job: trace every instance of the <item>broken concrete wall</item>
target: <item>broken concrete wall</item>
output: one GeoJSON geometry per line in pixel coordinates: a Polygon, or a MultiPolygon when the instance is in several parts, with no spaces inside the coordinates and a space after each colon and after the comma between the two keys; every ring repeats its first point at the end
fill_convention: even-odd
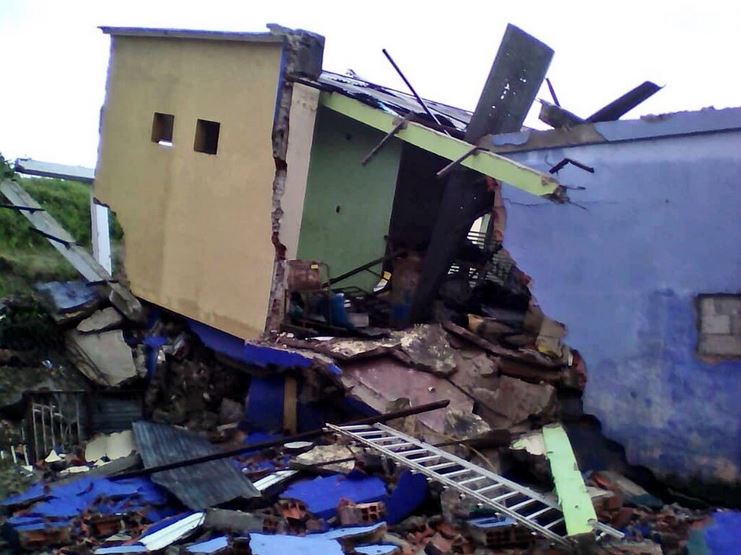
{"type": "MultiPolygon", "coordinates": [[[[741,482],[741,404],[741,359],[711,359],[697,354],[699,317],[697,295],[708,293],[738,294],[741,271],[741,193],[738,187],[741,174],[741,109],[668,115],[641,121],[619,121],[593,126],[603,139],[617,142],[567,148],[555,148],[510,154],[517,161],[544,171],[567,156],[596,168],[592,175],[569,165],[558,173],[562,183],[587,189],[569,192],[573,201],[581,206],[557,206],[504,187],[508,218],[505,244],[522,269],[533,277],[532,291],[547,314],[568,326],[567,342],[579,349],[587,362],[589,375],[585,398],[585,411],[598,417],[607,436],[624,444],[631,463],[645,465],[662,475],[737,485],[741,482]],[[662,134],[667,137],[633,141],[627,139],[662,134]]],[[[523,134],[504,139],[524,150],[537,136],[523,134]]]]}
{"type": "Polygon", "coordinates": [[[272,185],[276,170],[270,140],[284,45],[281,37],[253,41],[141,36],[119,36],[113,35],[106,101],[102,116],[101,142],[94,195],[116,212],[126,237],[125,266],[133,293],[146,300],[242,337],[257,337],[262,333],[269,301],[275,248],[271,241],[272,185]],[[216,154],[196,151],[194,141],[199,119],[220,123],[216,154]],[[171,146],[153,141],[152,131],[155,112],[174,116],[171,146]]]}

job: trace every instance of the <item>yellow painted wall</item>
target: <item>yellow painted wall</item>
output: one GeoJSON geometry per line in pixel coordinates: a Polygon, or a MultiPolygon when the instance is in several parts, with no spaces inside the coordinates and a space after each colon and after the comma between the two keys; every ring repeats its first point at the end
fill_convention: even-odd
{"type": "Polygon", "coordinates": [[[271,241],[272,182],[275,174],[271,136],[281,52],[281,44],[139,37],[113,37],[95,188],[96,197],[116,212],[125,234],[125,269],[133,292],[139,297],[238,336],[250,339],[262,334],[267,312],[275,251],[271,241]],[[193,151],[197,118],[221,122],[217,155],[210,155],[193,151]],[[175,116],[173,146],[169,148],[150,142],[153,112],[165,112],[175,116]]]}

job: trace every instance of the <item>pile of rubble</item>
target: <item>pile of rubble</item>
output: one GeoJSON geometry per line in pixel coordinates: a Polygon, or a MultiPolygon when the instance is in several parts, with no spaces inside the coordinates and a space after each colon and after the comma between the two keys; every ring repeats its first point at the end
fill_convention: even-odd
{"type": "Polygon", "coordinates": [[[0,330],[2,370],[18,374],[16,393],[3,397],[3,538],[10,549],[54,553],[167,553],[339,554],[548,553],[590,549],[611,553],[679,553],[727,515],[667,505],[624,476],[602,469],[577,478],[577,488],[567,485],[576,464],[568,440],[556,447],[549,443],[552,433],[565,434],[560,424],[564,400],[580,394],[586,380],[580,355],[562,342],[564,327],[546,318],[533,302],[518,320],[469,315],[466,322],[447,321],[362,337],[312,337],[284,331],[258,343],[230,342],[200,325],[150,307],[145,323],[134,323],[100,299],[92,288],[75,283],[41,285],[43,306],[17,300],[4,302],[0,330]],[[593,516],[588,533],[579,530],[569,495],[586,496],[593,516]],[[18,337],[32,337],[40,330],[35,346],[16,341],[18,337]],[[499,492],[482,498],[484,489],[499,492]]]}

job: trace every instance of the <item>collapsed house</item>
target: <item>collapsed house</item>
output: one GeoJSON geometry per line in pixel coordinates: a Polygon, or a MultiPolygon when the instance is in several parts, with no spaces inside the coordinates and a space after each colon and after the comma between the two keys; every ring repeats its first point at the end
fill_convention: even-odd
{"type": "MultiPolygon", "coordinates": [[[[564,342],[567,327],[540,308],[543,297],[569,327],[573,295],[564,278],[553,291],[549,281],[562,210],[582,210],[569,199],[591,184],[575,170],[599,176],[609,157],[588,152],[611,141],[610,124],[656,88],[646,83],[586,120],[544,102],[544,119],[558,129],[550,132],[520,131],[543,80],[553,51],[518,29],[509,27],[474,113],[322,70],[323,37],[273,26],[264,34],[103,27],[113,40],[94,189],[96,203],[113,209],[125,233],[123,270],[113,279],[102,265],[82,251],[18,188],[6,182],[0,189],[87,279],[106,293],[106,309],[89,286],[76,293],[90,300],[60,309],[75,285],[47,286],[52,311],[75,325],[64,336],[73,363],[98,390],[109,391],[140,379],[146,382],[143,412],[128,414],[144,468],[186,508],[197,511],[262,496],[261,479],[271,487],[295,477],[283,465],[290,450],[267,459],[241,459],[242,471],[255,481],[245,483],[231,467],[191,460],[187,470],[161,470],[163,466],[217,454],[209,443],[171,426],[208,434],[209,440],[259,443],[260,434],[304,434],[358,415],[394,414],[395,427],[328,426],[342,439],[337,446],[317,445],[310,463],[333,464],[350,441],[478,501],[498,514],[476,513],[471,506],[442,503],[446,521],[464,518],[467,533],[426,524],[407,531],[431,552],[466,552],[474,546],[530,546],[530,531],[556,545],[583,535],[622,538],[627,524],[650,518],[665,547],[679,543],[663,520],[691,524],[701,517],[680,511],[659,517],[623,511],[622,498],[633,496],[639,506],[652,496],[610,474],[596,475],[589,485],[603,489],[588,496],[566,438],[548,426],[559,420],[581,421],[581,399],[594,351],[584,358],[573,346],[595,345],[582,336],[570,346],[564,342]],[[499,476],[518,470],[512,456],[555,485],[558,502],[499,476]],[[442,400],[449,407],[399,421],[399,411],[442,400]],[[478,441],[464,459],[454,458],[466,440],[478,441]],[[532,217],[531,205],[554,219],[551,223],[532,217]],[[452,455],[437,448],[441,440],[453,441],[452,455]],[[382,446],[387,440],[406,447],[399,453],[382,446]],[[317,455],[325,448],[336,457],[317,455]]],[[[324,529],[307,514],[347,524],[398,523],[419,506],[424,495],[412,488],[420,502],[402,510],[386,495],[411,486],[393,471],[390,486],[372,479],[351,485],[327,505],[313,490],[342,479],[324,477],[310,487],[300,481],[282,492],[278,514],[260,513],[259,526],[230,514],[231,532],[253,532],[252,552],[290,552],[286,546],[257,551],[260,533],[293,527],[303,533],[324,529]]],[[[598,397],[587,397],[588,407],[628,445],[631,459],[666,472],[693,472],[691,457],[674,466],[661,453],[645,455],[650,439],[636,442],[623,431],[630,421],[607,413],[598,397]]],[[[149,492],[149,482],[135,482],[128,493],[138,512],[168,504],[149,492]]],[[[209,521],[209,513],[172,522],[186,537],[209,521]]],[[[228,538],[212,538],[196,549],[238,551],[246,546],[228,538]]],[[[738,476],[726,466],[699,475],[733,484],[738,476]]],[[[35,435],[37,460],[60,442],[35,435]]],[[[728,318],[730,337],[738,310],[731,300],[717,311],[728,318]]],[[[15,531],[39,525],[33,512],[11,523],[15,531]]],[[[35,405],[45,433],[44,413],[66,412],[50,402],[35,405]]],[[[76,435],[66,430],[68,446],[83,439],[78,414],[76,435]]],[[[39,497],[21,497],[5,504],[20,507],[39,497]]],[[[96,553],[125,552],[107,542],[96,553]]],[[[145,530],[135,549],[150,550],[145,530]]],[[[133,549],[132,536],[112,543],[133,549]]],[[[674,125],[666,137],[688,134],[674,125]]],[[[86,457],[85,472],[99,459],[86,457]]],[[[366,552],[351,544],[345,553],[366,552]]],[[[144,530],[140,519],[128,529],[144,530]]],[[[103,431],[90,417],[87,426],[103,431]]],[[[603,458],[590,467],[606,468],[603,458]]]]}

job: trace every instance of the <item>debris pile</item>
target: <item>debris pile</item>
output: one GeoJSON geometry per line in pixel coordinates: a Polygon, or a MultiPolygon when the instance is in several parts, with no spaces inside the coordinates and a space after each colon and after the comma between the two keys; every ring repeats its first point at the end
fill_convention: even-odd
{"type": "MultiPolygon", "coordinates": [[[[563,344],[559,326],[543,318],[538,326],[507,328],[490,318],[470,315],[467,328],[450,321],[385,331],[376,337],[302,337],[284,332],[237,350],[217,341],[204,328],[152,307],[146,324],[134,323],[98,298],[95,308],[59,314],[59,307],[25,320],[6,307],[3,338],[4,366],[18,371],[30,363],[51,374],[64,366],[77,375],[79,411],[62,402],[64,390],[44,381],[4,407],[3,470],[3,539],[12,550],[102,554],[151,552],[288,554],[292,553],[353,554],[534,553],[567,552],[586,542],[612,553],[680,553],[696,530],[707,525],[708,513],[666,504],[620,474],[601,469],[588,473],[575,491],[589,501],[600,524],[578,534],[579,512],[571,507],[558,447],[549,444],[552,427],[560,429],[561,393],[579,393],[586,376],[578,354],[563,344]],[[9,339],[20,322],[29,329],[52,322],[59,340],[45,345],[44,353],[21,349],[9,339]],[[136,398],[140,410],[113,432],[108,414],[95,406],[116,400],[120,409],[136,398]],[[505,341],[515,331],[529,341],[505,341]],[[252,364],[243,356],[249,346],[252,364]]],[[[528,323],[538,315],[533,304],[526,313],[528,323]]],[[[569,445],[565,460],[575,464],[569,445]]]]}
{"type": "MultiPolygon", "coordinates": [[[[397,220],[385,238],[387,255],[332,278],[323,261],[286,260],[280,240],[280,193],[274,200],[275,273],[265,336],[248,341],[142,301],[117,280],[14,181],[0,182],[0,191],[79,272],[86,281],[38,284],[36,300],[8,299],[0,303],[0,437],[3,541],[14,551],[111,554],[125,553],[346,554],[406,555],[554,553],[681,553],[697,542],[739,533],[737,513],[686,508],[654,494],[612,468],[580,468],[567,433],[567,417],[578,417],[587,376],[585,360],[565,341],[566,327],[544,314],[530,290],[530,280],[503,246],[506,214],[499,181],[466,168],[465,160],[483,152],[478,145],[485,136],[519,130],[554,54],[547,46],[510,25],[475,112],[453,126],[435,125],[466,152],[433,175],[445,179],[435,213],[421,237],[397,220]],[[348,278],[380,265],[383,270],[373,291],[342,285],[348,278]]],[[[283,93],[275,117],[276,191],[284,187],[287,115],[283,93]]],[[[648,83],[589,118],[591,122],[620,117],[627,105],[654,94],[656,87],[648,83]]],[[[420,126],[410,109],[387,102],[405,112],[363,163],[377,154],[406,124],[420,126]]],[[[557,127],[568,127],[583,120],[545,103],[543,118],[557,127]]],[[[550,177],[519,168],[550,191],[551,200],[566,202],[565,189],[550,177]]],[[[363,89],[358,80],[326,75],[314,84],[336,90],[363,89]]],[[[289,89],[298,76],[280,80],[289,89]]]]}

